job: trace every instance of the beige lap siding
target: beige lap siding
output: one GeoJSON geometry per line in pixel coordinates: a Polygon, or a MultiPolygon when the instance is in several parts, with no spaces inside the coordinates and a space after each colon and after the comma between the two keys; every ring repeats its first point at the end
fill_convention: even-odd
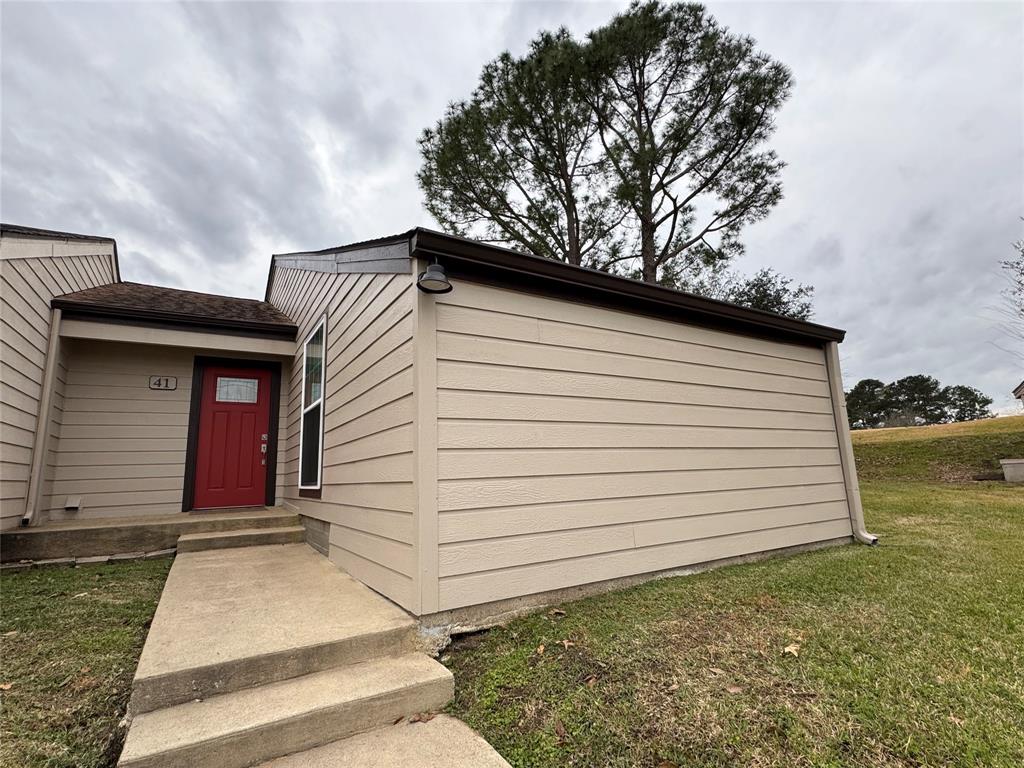
{"type": "MultiPolygon", "coordinates": [[[[112,243],[71,242],[11,237],[5,235],[0,243],[0,528],[16,527],[25,511],[33,442],[36,434],[51,315],[50,300],[55,296],[115,281],[112,243]]],[[[60,414],[58,397],[51,418],[59,422],[60,414]]]]}
{"type": "Polygon", "coordinates": [[[355,577],[405,607],[414,606],[413,479],[412,315],[414,294],[410,274],[338,274],[278,268],[269,300],[299,324],[299,342],[290,382],[286,383],[288,439],[284,467],[287,501],[302,514],[330,523],[329,557],[355,577]],[[305,498],[298,491],[299,437],[301,419],[302,343],[326,311],[328,315],[323,485],[321,499],[305,498]]]}
{"type": "Polygon", "coordinates": [[[84,518],[176,513],[181,511],[194,350],[179,348],[91,341],[72,339],[63,389],[63,416],[48,500],[43,500],[51,519],[84,518]],[[150,375],[177,377],[177,389],[170,391],[149,389],[150,375]],[[82,506],[80,513],[64,513],[64,503],[69,496],[81,496],[82,506]]]}
{"type": "Polygon", "coordinates": [[[586,583],[852,535],[823,350],[758,339],[462,282],[451,293],[438,298],[437,328],[440,610],[449,609],[586,583]]]}

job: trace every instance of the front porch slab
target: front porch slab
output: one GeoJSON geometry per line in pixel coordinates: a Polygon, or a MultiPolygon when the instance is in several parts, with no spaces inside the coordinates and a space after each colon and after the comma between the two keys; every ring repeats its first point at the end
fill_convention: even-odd
{"type": "Polygon", "coordinates": [[[127,553],[151,552],[175,548],[179,536],[185,534],[298,525],[298,516],[279,508],[256,509],[115,517],[46,522],[37,526],[7,530],[0,534],[0,558],[3,562],[34,561],[70,557],[74,558],[117,555],[127,553]]]}
{"type": "Polygon", "coordinates": [[[406,613],[355,580],[303,543],[179,554],[170,573],[136,672],[131,710],[138,713],[386,655],[395,655],[412,649],[416,624],[406,613]]]}

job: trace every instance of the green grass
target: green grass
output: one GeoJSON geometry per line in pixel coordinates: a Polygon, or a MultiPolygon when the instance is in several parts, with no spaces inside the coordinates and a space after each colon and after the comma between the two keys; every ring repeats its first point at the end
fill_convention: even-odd
{"type": "Polygon", "coordinates": [[[0,579],[3,612],[0,621],[2,705],[0,724],[0,765],[20,768],[34,766],[86,768],[115,765],[124,735],[118,725],[124,713],[137,660],[172,560],[162,559],[99,566],[39,569],[4,574],[0,579]]]}
{"type": "Polygon", "coordinates": [[[969,481],[980,476],[1001,476],[1000,458],[1024,458],[1024,415],[979,421],[923,427],[859,430],[853,433],[858,472],[861,481],[915,481],[958,482],[969,481]]]}
{"type": "Polygon", "coordinates": [[[1001,420],[950,430],[953,434],[914,429],[856,436],[858,460],[874,475],[902,477],[903,482],[866,481],[862,484],[868,529],[882,537],[880,547],[847,546],[660,581],[572,603],[457,641],[444,657],[456,678],[456,698],[449,710],[479,730],[514,766],[1024,766],[1024,490],[999,483],[940,484],[918,482],[938,476],[959,477],[1020,445],[1024,421],[1001,420]]]}

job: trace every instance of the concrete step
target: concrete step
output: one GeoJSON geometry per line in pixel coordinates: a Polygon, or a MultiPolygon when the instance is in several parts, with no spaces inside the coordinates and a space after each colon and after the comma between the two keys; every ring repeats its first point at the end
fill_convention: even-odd
{"type": "Polygon", "coordinates": [[[4,562],[72,557],[99,556],[133,552],[147,552],[173,548],[182,534],[300,525],[298,516],[276,508],[240,511],[215,511],[132,517],[87,519],[46,523],[36,527],[14,529],[3,532],[0,557],[4,562]]]}
{"type": "Polygon", "coordinates": [[[462,722],[446,715],[438,715],[427,722],[412,723],[408,721],[367,732],[309,750],[273,760],[263,764],[258,768],[338,768],[345,766],[364,768],[509,768],[509,764],[482,738],[462,722]]]}
{"type": "Polygon", "coordinates": [[[177,544],[178,554],[205,550],[281,544],[300,543],[304,540],[305,529],[300,525],[286,527],[256,528],[215,532],[185,534],[179,537],[177,544]]]}
{"type": "Polygon", "coordinates": [[[422,652],[401,656],[373,660],[151,712],[134,717],[118,766],[122,768],[245,768],[271,759],[321,746],[330,742],[393,723],[399,718],[443,707],[454,696],[452,673],[422,652]]]}
{"type": "Polygon", "coordinates": [[[304,544],[213,550],[179,555],[170,572],[135,673],[129,712],[138,714],[386,656],[399,656],[414,650],[416,622],[403,611],[371,591],[304,544]]]}

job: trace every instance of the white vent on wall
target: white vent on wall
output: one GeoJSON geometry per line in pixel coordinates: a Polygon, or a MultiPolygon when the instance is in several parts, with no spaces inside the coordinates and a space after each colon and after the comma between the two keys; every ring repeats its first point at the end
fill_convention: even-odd
{"type": "Polygon", "coordinates": [[[67,496],[64,506],[65,512],[76,512],[80,511],[82,505],[81,500],[81,496],[67,496]]]}

